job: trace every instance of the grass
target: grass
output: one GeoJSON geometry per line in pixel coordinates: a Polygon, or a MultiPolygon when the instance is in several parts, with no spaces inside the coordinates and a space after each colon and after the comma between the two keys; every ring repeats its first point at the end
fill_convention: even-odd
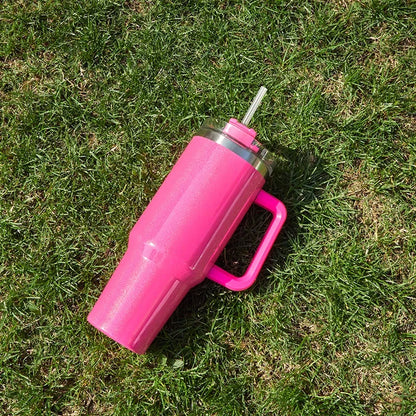
{"type": "MultiPolygon", "coordinates": [[[[416,135],[415,76],[415,4],[410,1],[140,1],[17,1],[5,0],[0,7],[0,286],[1,410],[5,415],[319,415],[410,415],[416,413],[415,191],[416,135]],[[105,338],[86,323],[86,316],[124,252],[129,231],[190,138],[206,117],[242,117],[250,100],[262,83],[270,90],[253,123],[265,145],[279,156],[278,168],[265,188],[286,203],[289,218],[256,285],[244,293],[233,293],[207,281],[191,291],[145,355],[139,357],[105,338]]],[[[252,254],[254,241],[268,218],[253,209],[220,260],[230,271],[243,269],[252,254]]]]}

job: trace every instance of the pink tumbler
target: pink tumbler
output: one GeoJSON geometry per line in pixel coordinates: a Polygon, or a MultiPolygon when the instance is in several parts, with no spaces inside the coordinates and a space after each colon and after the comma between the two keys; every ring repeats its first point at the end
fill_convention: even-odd
{"type": "Polygon", "coordinates": [[[203,281],[206,277],[232,290],[244,290],[254,282],[286,218],[285,206],[279,200],[262,190],[266,177],[273,171],[273,160],[270,153],[255,139],[257,133],[246,126],[267,90],[262,86],[241,124],[233,118],[223,123],[206,122],[193,138],[129,234],[128,249],[89,315],[88,320],[93,326],[120,344],[137,353],[143,354],[189,290],[203,281]],[[249,208],[254,203],[273,213],[273,218],[245,274],[241,277],[236,277],[214,264],[249,208]]]}

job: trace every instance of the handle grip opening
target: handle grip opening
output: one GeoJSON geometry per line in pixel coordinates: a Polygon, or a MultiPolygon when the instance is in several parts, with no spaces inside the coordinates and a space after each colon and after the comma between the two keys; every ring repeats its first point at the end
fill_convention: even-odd
{"type": "Polygon", "coordinates": [[[245,273],[240,277],[235,276],[216,265],[211,268],[207,275],[208,278],[232,290],[237,291],[245,290],[251,286],[257,278],[264,263],[286,219],[287,213],[284,204],[276,198],[263,190],[260,190],[254,202],[257,205],[271,212],[273,216],[272,220],[245,273]]]}

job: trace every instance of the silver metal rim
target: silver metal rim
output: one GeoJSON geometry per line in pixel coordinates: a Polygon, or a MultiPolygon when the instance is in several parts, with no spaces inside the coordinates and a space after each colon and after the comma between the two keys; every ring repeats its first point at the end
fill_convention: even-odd
{"type": "Polygon", "coordinates": [[[215,130],[208,128],[202,127],[196,134],[211,140],[228,149],[242,158],[249,163],[266,178],[266,177],[272,173],[272,166],[268,166],[265,162],[249,149],[240,145],[229,136],[225,134],[215,130]]]}

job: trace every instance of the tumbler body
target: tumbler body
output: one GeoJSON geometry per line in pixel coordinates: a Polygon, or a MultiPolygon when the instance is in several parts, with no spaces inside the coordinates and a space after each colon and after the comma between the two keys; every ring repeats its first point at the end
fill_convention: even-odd
{"type": "Polygon", "coordinates": [[[143,354],[191,287],[201,282],[215,262],[265,182],[264,176],[251,164],[227,148],[205,137],[198,135],[193,137],[181,156],[130,233],[127,251],[89,315],[88,320],[92,325],[119,343],[137,353],[143,354]]]}

